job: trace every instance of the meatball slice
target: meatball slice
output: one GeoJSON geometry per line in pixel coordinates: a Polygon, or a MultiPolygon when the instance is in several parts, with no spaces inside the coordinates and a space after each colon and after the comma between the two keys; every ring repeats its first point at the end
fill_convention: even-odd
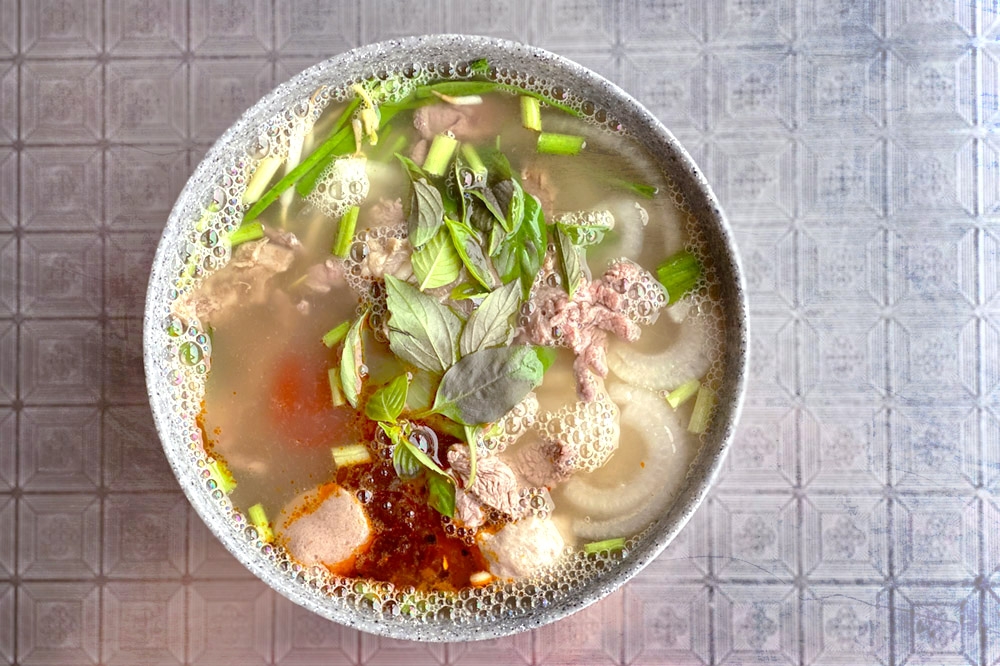
{"type": "Polygon", "coordinates": [[[372,538],[372,532],[369,520],[359,500],[338,485],[331,483],[299,496],[291,501],[282,512],[286,518],[281,530],[281,536],[289,552],[296,561],[305,566],[322,565],[339,574],[348,574],[353,567],[356,556],[369,546],[372,538]]]}

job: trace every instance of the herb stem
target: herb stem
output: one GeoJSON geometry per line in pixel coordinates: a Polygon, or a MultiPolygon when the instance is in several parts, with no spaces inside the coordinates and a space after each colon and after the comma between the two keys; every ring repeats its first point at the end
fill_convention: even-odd
{"type": "Polygon", "coordinates": [[[439,177],[444,175],[450,161],[458,146],[458,141],[453,137],[443,134],[439,134],[434,137],[428,150],[428,152],[423,164],[423,168],[428,174],[439,177]]]}
{"type": "Polygon", "coordinates": [[[584,545],[583,549],[586,554],[593,554],[608,551],[624,549],[625,543],[625,538],[621,537],[596,542],[588,543],[584,545]]]}
{"type": "Polygon", "coordinates": [[[657,276],[659,281],[667,291],[668,297],[668,304],[673,304],[693,289],[699,280],[702,270],[700,263],[695,255],[685,249],[670,257],[657,268],[657,276]]]}
{"type": "Polygon", "coordinates": [[[543,132],[539,134],[536,146],[537,153],[559,155],[576,155],[587,145],[584,137],[576,135],[563,134],[543,132]]]}
{"type": "Polygon", "coordinates": [[[671,407],[675,409],[686,402],[697,393],[701,385],[699,379],[691,379],[668,393],[665,399],[671,407]]]}
{"type": "Polygon", "coordinates": [[[216,459],[207,465],[215,482],[216,481],[218,489],[228,496],[236,487],[237,483],[227,465],[221,459],[216,459]]]}
{"type": "MultiPolygon", "coordinates": [[[[328,368],[328,381],[331,392],[331,403],[333,407],[340,407],[346,404],[347,400],[343,392],[339,367],[328,368]]],[[[344,322],[349,325],[351,322],[344,322]]]]}
{"type": "Polygon", "coordinates": [[[248,224],[245,224],[231,233],[230,238],[231,247],[234,248],[243,243],[260,239],[264,236],[263,226],[259,221],[255,221],[248,224]]]}
{"type": "Polygon", "coordinates": [[[688,426],[688,431],[694,434],[701,434],[705,432],[709,424],[716,401],[716,396],[715,391],[702,383],[697,395],[688,426]]]}
{"type": "Polygon", "coordinates": [[[351,326],[352,322],[349,320],[341,323],[323,335],[322,340],[323,344],[328,348],[332,348],[337,344],[343,340],[351,326]]]}
{"type": "Polygon", "coordinates": [[[274,540],[274,535],[262,504],[257,503],[247,509],[247,517],[250,523],[256,530],[261,541],[270,542],[274,540]]]}
{"type": "Polygon", "coordinates": [[[301,178],[308,173],[320,162],[334,151],[342,140],[341,129],[345,127],[350,131],[350,118],[360,104],[360,100],[356,98],[347,105],[341,114],[330,137],[323,142],[313,153],[274,185],[259,199],[251,207],[244,215],[243,222],[245,224],[255,219],[269,206],[280,197],[282,193],[294,185],[301,178]]]}
{"type": "Polygon", "coordinates": [[[335,464],[338,468],[343,467],[369,463],[373,460],[367,447],[363,444],[355,444],[345,445],[332,448],[332,456],[335,464]]]}
{"type": "Polygon", "coordinates": [[[531,130],[541,132],[542,127],[541,122],[541,106],[538,98],[530,96],[523,96],[520,98],[522,123],[525,128],[531,130]]]}
{"type": "Polygon", "coordinates": [[[279,157],[271,155],[263,158],[259,161],[257,167],[251,177],[244,192],[242,199],[243,203],[248,205],[253,203],[260,199],[270,181],[281,165],[282,159],[279,157]]]}
{"type": "Polygon", "coordinates": [[[461,155],[472,172],[478,176],[485,177],[488,172],[487,167],[473,145],[469,143],[462,143],[460,150],[461,155]]]}
{"type": "Polygon", "coordinates": [[[343,258],[347,256],[355,231],[360,210],[358,206],[352,206],[343,216],[339,222],[338,226],[336,239],[333,248],[332,253],[337,256],[343,258]]]}

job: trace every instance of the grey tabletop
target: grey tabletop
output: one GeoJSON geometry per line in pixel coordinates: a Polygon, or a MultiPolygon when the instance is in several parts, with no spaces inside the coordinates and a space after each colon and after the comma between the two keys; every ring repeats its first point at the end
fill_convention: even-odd
{"type": "Polygon", "coordinates": [[[430,2],[305,0],[0,0],[0,664],[731,664],[994,664],[1000,662],[1000,297],[999,18],[997,0],[434,0],[430,2]],[[276,595],[229,556],[189,508],[161,453],[146,400],[141,358],[141,315],[149,264],[172,201],[210,143],[261,94],[307,65],[362,43],[425,32],[468,32],[514,38],[567,55],[622,85],[670,126],[707,174],[727,210],[743,256],[752,312],[751,379],[741,426],[714,493],[673,545],[625,588],[587,610],[542,629],[491,643],[425,645],[382,639],[329,624],[276,595]]]}

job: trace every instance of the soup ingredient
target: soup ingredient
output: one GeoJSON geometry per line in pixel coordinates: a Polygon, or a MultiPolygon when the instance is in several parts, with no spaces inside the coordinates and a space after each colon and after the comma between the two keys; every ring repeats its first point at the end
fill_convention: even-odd
{"type": "Polygon", "coordinates": [[[322,565],[336,571],[347,573],[353,568],[355,558],[369,543],[372,537],[371,526],[362,506],[355,496],[336,484],[331,483],[297,497],[281,512],[287,517],[282,527],[282,539],[296,560],[305,566],[322,565]]]}
{"type": "Polygon", "coordinates": [[[558,155],[577,155],[586,145],[586,141],[583,136],[555,133],[541,132],[538,136],[536,148],[539,153],[558,155]]]}
{"type": "Polygon", "coordinates": [[[711,364],[713,345],[710,335],[710,325],[705,315],[691,313],[679,325],[666,318],[656,328],[663,327],[666,331],[656,331],[664,338],[674,338],[659,351],[647,352],[614,342],[609,346],[607,360],[608,367],[616,376],[635,385],[654,390],[673,390],[692,377],[704,376],[711,364]]]}
{"type": "Polygon", "coordinates": [[[247,516],[251,524],[256,530],[259,538],[265,542],[270,542],[274,540],[274,534],[262,504],[258,503],[251,506],[247,509],[247,516]]]}
{"type": "Polygon", "coordinates": [[[673,255],[657,268],[657,277],[669,295],[668,304],[672,305],[692,290],[697,284],[701,276],[701,266],[697,258],[690,251],[684,250],[673,255]]]}
{"type": "Polygon", "coordinates": [[[716,400],[715,392],[709,387],[703,384],[699,389],[698,393],[688,426],[688,431],[695,434],[701,434],[705,432],[708,426],[716,400]]]}
{"type": "Polygon", "coordinates": [[[211,474],[212,479],[216,482],[217,486],[224,494],[228,495],[235,489],[237,482],[226,464],[222,460],[216,459],[208,464],[208,468],[211,474]]]}
{"type": "Polygon", "coordinates": [[[625,543],[625,539],[621,537],[617,538],[609,539],[606,540],[584,544],[583,549],[585,553],[592,554],[624,549],[625,543]]]}
{"type": "Polygon", "coordinates": [[[702,383],[697,379],[691,379],[668,393],[665,399],[671,407],[675,409],[682,405],[697,394],[702,383]]]}
{"type": "Polygon", "coordinates": [[[522,124],[526,129],[533,130],[540,132],[542,128],[541,125],[541,106],[538,99],[530,96],[522,96],[520,99],[522,124]]]}
{"type": "Polygon", "coordinates": [[[352,444],[334,447],[331,451],[334,464],[338,467],[344,467],[371,463],[373,459],[369,450],[364,444],[352,444]]]}
{"type": "Polygon", "coordinates": [[[456,516],[466,527],[477,528],[485,522],[482,505],[491,507],[514,519],[519,518],[522,513],[519,496],[517,479],[509,466],[497,457],[491,456],[478,461],[475,478],[470,485],[471,471],[470,447],[460,446],[452,446],[448,451],[447,458],[452,469],[463,483],[463,489],[456,497],[456,516]]]}
{"type": "Polygon", "coordinates": [[[558,493],[556,499],[575,507],[584,517],[573,520],[572,531],[578,538],[593,540],[603,540],[637,532],[661,516],[679,488],[688,466],[676,463],[684,454],[670,443],[682,438],[684,430],[676,414],[657,394],[650,391],[621,384],[609,386],[610,397],[622,407],[622,421],[630,425],[630,431],[637,435],[643,448],[642,459],[645,465],[634,465],[629,476],[620,477],[601,469],[586,474],[574,475],[558,493]]]}
{"type": "Polygon", "coordinates": [[[552,461],[559,482],[568,478],[576,471],[592,471],[603,466],[618,448],[620,435],[619,422],[619,409],[601,390],[592,401],[581,401],[552,413],[545,413],[539,417],[538,424],[541,437],[548,444],[547,454],[552,461]]]}
{"type": "Polygon", "coordinates": [[[563,553],[565,543],[562,536],[551,519],[545,519],[535,516],[531,516],[508,524],[494,534],[480,533],[478,540],[482,552],[489,562],[491,573],[502,578],[526,578],[553,564],[563,553]]]}
{"type": "Polygon", "coordinates": [[[234,248],[246,242],[260,239],[264,237],[264,228],[258,221],[242,226],[230,235],[230,245],[234,248]]]}
{"type": "Polygon", "coordinates": [[[584,401],[593,401],[598,395],[598,378],[606,377],[608,372],[606,355],[607,333],[611,332],[625,341],[634,342],[640,335],[639,323],[652,323],[666,302],[666,295],[649,273],[631,261],[621,260],[611,265],[602,277],[593,281],[582,280],[575,298],[569,296],[564,289],[544,283],[537,286],[532,300],[534,307],[527,316],[522,335],[533,344],[563,346],[571,348],[576,356],[574,367],[578,393],[584,401]]]}
{"type": "Polygon", "coordinates": [[[355,231],[360,208],[356,205],[350,207],[340,220],[337,230],[337,236],[332,249],[332,254],[342,258],[346,257],[350,247],[355,231]]]}

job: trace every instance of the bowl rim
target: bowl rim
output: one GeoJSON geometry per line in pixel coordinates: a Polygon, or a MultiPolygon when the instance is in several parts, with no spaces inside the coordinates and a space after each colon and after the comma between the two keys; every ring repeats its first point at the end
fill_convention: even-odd
{"type": "MultiPolygon", "coordinates": [[[[236,559],[267,585],[293,602],[337,623],[389,638],[440,642],[497,638],[549,624],[594,603],[621,587],[658,556],[683,528],[710,491],[722,465],[740,415],[746,387],[749,346],[748,305],[741,261],[730,226],[705,176],[667,127],[640,103],[618,85],[574,61],[541,48],[502,38],[446,33],[383,40],[351,49],[312,65],[266,93],[218,138],[193,171],[177,198],[157,246],[148,285],[143,324],[143,352],[148,397],[158,435],[173,473],[191,504],[212,533],[236,559]],[[586,594],[571,594],[545,608],[511,618],[499,618],[491,624],[459,624],[447,621],[433,624],[384,622],[344,607],[336,608],[304,593],[304,588],[259,557],[253,557],[200,484],[190,483],[194,469],[168,441],[170,432],[169,397],[164,389],[164,368],[159,365],[154,334],[161,323],[162,311],[154,296],[161,283],[167,280],[168,242],[185,227],[184,204],[205,187],[198,177],[214,168],[243,130],[266,121],[275,102],[301,82],[343,66],[360,63],[387,51],[408,51],[413,49],[458,47],[507,52],[551,63],[572,79],[603,90],[609,99],[641,121],[669,152],[670,160],[687,173],[691,190],[699,196],[721,246],[714,249],[720,270],[732,281],[732,307],[726,310],[726,369],[728,400],[720,405],[716,415],[717,445],[708,453],[704,444],[691,466],[708,456],[697,482],[687,481],[666,515],[675,519],[642,543],[612,571],[585,584],[586,594]]],[[[664,158],[649,151],[662,169],[664,158]]]]}

